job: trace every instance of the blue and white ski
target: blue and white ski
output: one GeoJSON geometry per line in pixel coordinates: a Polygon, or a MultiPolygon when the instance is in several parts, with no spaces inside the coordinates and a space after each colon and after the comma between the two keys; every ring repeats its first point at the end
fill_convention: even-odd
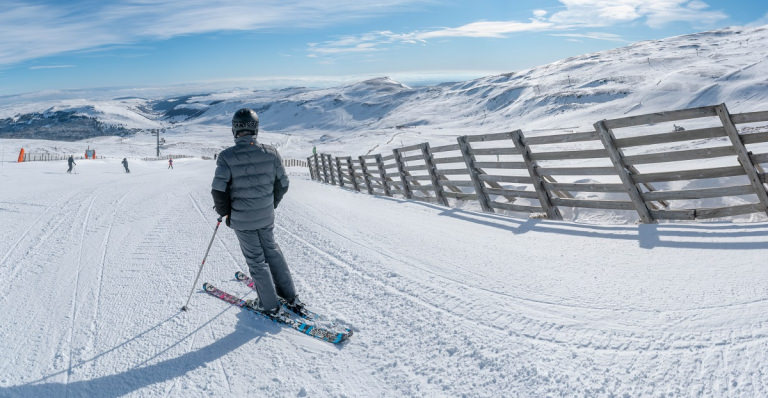
{"type": "Polygon", "coordinates": [[[284,311],[278,316],[272,316],[258,310],[248,305],[246,301],[232,295],[217,288],[209,283],[204,283],[203,288],[207,293],[228,303],[252,312],[262,317],[278,323],[286,325],[298,331],[318,339],[335,344],[342,343],[352,336],[353,331],[347,328],[341,332],[313,324],[309,320],[290,316],[291,311],[284,311]]]}
{"type": "MultiPolygon", "coordinates": [[[[301,311],[296,314],[305,319],[312,321],[327,321],[325,316],[319,314],[308,309],[305,306],[301,311]]],[[[250,276],[238,270],[235,274],[235,278],[240,281],[244,283],[249,287],[255,290],[254,283],[250,276]]],[[[281,296],[279,299],[282,305],[287,309],[286,302],[281,296]]]]}

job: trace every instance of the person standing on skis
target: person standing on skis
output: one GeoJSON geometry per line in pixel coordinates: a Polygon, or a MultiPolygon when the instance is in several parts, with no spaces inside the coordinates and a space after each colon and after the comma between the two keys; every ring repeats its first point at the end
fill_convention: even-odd
{"type": "Polygon", "coordinates": [[[72,154],[70,156],[67,161],[68,161],[68,168],[67,173],[71,173],[73,169],[73,166],[77,164],[75,162],[72,154]]]}
{"type": "Polygon", "coordinates": [[[172,158],[169,158],[168,163],[168,169],[173,169],[173,162],[172,158]]]}
{"type": "Polygon", "coordinates": [[[127,158],[124,158],[121,162],[125,169],[126,174],[127,173],[130,173],[130,170],[129,170],[127,158]]]}
{"type": "Polygon", "coordinates": [[[234,229],[254,283],[258,298],[249,305],[271,316],[278,316],[282,308],[280,298],[284,300],[287,308],[295,312],[301,311],[303,307],[297,296],[292,277],[284,257],[273,236],[275,209],[288,189],[289,183],[280,155],[274,147],[257,142],[259,118],[255,111],[243,107],[235,113],[232,120],[232,128],[235,144],[219,153],[211,191],[216,211],[221,216],[226,216],[226,225],[234,229]]]}

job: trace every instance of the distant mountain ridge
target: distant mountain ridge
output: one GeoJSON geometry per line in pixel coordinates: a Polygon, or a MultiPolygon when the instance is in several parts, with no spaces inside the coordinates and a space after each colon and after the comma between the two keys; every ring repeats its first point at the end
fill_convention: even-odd
{"type": "Polygon", "coordinates": [[[128,136],[143,130],[136,128],[128,128],[122,125],[105,123],[95,117],[87,116],[74,111],[56,111],[44,113],[27,113],[14,118],[0,119],[0,138],[22,138],[49,139],[65,141],[73,141],[96,136],[128,136]]]}
{"type": "Polygon", "coordinates": [[[768,109],[768,26],[754,28],[729,28],[651,41],[638,42],[621,48],[573,57],[526,70],[461,82],[413,88],[384,77],[326,89],[295,87],[276,90],[236,90],[153,99],[126,97],[103,101],[47,101],[42,103],[0,107],[0,137],[39,137],[42,126],[48,129],[45,138],[78,139],[101,135],[122,135],[170,126],[200,125],[227,126],[235,109],[250,107],[259,112],[262,128],[274,132],[299,132],[303,130],[324,130],[339,132],[432,126],[438,128],[480,128],[486,130],[517,128],[544,128],[585,125],[603,118],[720,103],[724,102],[741,112],[768,109]],[[57,126],[62,128],[61,136],[55,136],[57,126]]]}

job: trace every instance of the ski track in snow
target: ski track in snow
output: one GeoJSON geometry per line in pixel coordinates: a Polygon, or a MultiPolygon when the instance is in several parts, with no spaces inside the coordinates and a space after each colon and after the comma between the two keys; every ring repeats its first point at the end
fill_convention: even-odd
{"type": "Polygon", "coordinates": [[[23,241],[24,241],[27,236],[32,229],[37,225],[38,221],[45,216],[52,206],[47,206],[43,212],[31,223],[29,225],[25,231],[21,235],[15,243],[8,249],[3,257],[0,261],[0,265],[5,265],[5,262],[8,258],[19,245],[23,241]]]}
{"type": "MultiPolygon", "coordinates": [[[[441,280],[440,284],[449,283],[456,286],[449,288],[437,288],[433,286],[419,285],[410,289],[402,289],[387,283],[385,278],[377,277],[359,267],[355,268],[348,262],[329,252],[319,248],[298,237],[296,234],[281,228],[295,239],[338,264],[353,269],[357,272],[391,290],[400,292],[409,299],[419,301],[423,304],[432,308],[457,317],[462,320],[477,325],[483,319],[468,319],[448,309],[436,307],[432,304],[410,294],[409,292],[420,290],[425,291],[432,291],[435,297],[452,297],[457,303],[460,299],[450,292],[463,288],[473,289],[499,296],[501,300],[510,299],[520,302],[517,306],[524,306],[532,304],[543,304],[550,308],[554,306],[566,307],[566,310],[599,310],[614,313],[625,311],[625,309],[602,307],[591,307],[529,299],[492,290],[474,286],[468,283],[463,283],[452,278],[446,278],[427,270],[426,272],[441,280]]],[[[411,263],[396,259],[391,255],[361,243],[353,241],[348,237],[335,231],[328,231],[347,240],[349,244],[359,245],[383,255],[391,262],[398,262],[411,268],[425,271],[423,267],[411,263]]],[[[521,332],[517,336],[538,341],[542,343],[569,344],[569,339],[547,339],[521,332]]],[[[609,345],[599,345],[589,344],[578,348],[591,349],[611,349],[609,345]]],[[[491,326],[492,329],[516,333],[507,326],[491,326]]],[[[532,319],[515,319],[516,323],[524,322],[530,328],[532,319]]],[[[536,325],[536,329],[547,329],[555,326],[551,324],[536,325]]],[[[697,313],[705,308],[694,308],[687,311],[697,313]]],[[[650,348],[644,346],[633,348],[637,350],[645,350],[650,348]]],[[[688,349],[690,346],[680,346],[673,349],[688,349]]],[[[643,312],[660,313],[660,311],[651,311],[633,310],[643,312]]],[[[761,303],[766,300],[758,300],[748,304],[761,303]]],[[[766,335],[758,335],[758,339],[765,339],[766,335]]],[[[727,306],[719,306],[710,308],[720,309],[727,306]]],[[[665,350],[669,347],[661,347],[657,349],[665,350]]],[[[418,281],[428,280],[426,278],[422,278],[418,281]]],[[[485,303],[491,300],[486,297],[485,303]]],[[[560,317],[560,321],[568,318],[560,317]]],[[[328,247],[329,243],[323,246],[328,247]]],[[[744,304],[735,304],[735,306],[744,304]]]]}
{"type": "Polygon", "coordinates": [[[107,255],[114,225],[120,205],[129,193],[126,193],[114,203],[114,208],[111,216],[111,220],[102,243],[103,251],[102,249],[101,261],[99,269],[99,275],[98,279],[99,285],[96,293],[97,301],[96,299],[95,313],[93,317],[94,320],[91,327],[94,338],[94,346],[98,345],[98,335],[96,327],[96,323],[99,318],[100,312],[102,305],[102,294],[104,282],[104,275],[107,268],[107,255]]]}
{"type": "Polygon", "coordinates": [[[655,241],[740,242],[740,250],[667,247],[641,248],[637,226],[605,227],[505,218],[365,195],[293,177],[289,192],[277,211],[275,235],[287,259],[302,299],[330,319],[352,325],[357,334],[338,348],[252,316],[206,295],[199,287],[207,280],[242,298],[255,293],[233,278],[235,270],[247,270],[233,231],[221,225],[186,312],[181,311],[218,217],[209,207],[213,162],[180,159],[175,171],[165,170],[163,162],[134,162],[130,176],[111,171],[110,161],[83,162],[78,176],[45,173],[58,166],[46,163],[5,166],[12,182],[37,179],[37,183],[7,197],[12,212],[0,212],[0,225],[10,228],[26,218],[33,221],[5,246],[0,277],[8,286],[0,299],[8,321],[0,327],[0,397],[64,396],[538,396],[675,395],[758,396],[768,394],[768,290],[768,270],[763,269],[768,231],[764,225],[658,226],[681,233],[658,234],[655,241]],[[39,206],[24,205],[25,197],[40,197],[39,206]]]}
{"type": "Polygon", "coordinates": [[[70,201],[77,196],[77,193],[65,200],[46,207],[43,211],[30,225],[24,232],[20,238],[8,249],[3,259],[0,263],[4,265],[10,263],[14,264],[10,267],[10,272],[8,279],[15,277],[20,265],[18,261],[10,261],[6,262],[17,248],[24,242],[32,240],[36,242],[26,250],[25,254],[29,254],[36,248],[41,246],[61,224],[65,219],[66,213],[55,216],[47,221],[45,226],[38,229],[43,231],[43,236],[38,239],[34,237],[27,238],[29,234],[41,219],[49,214],[51,208],[57,206],[62,206],[70,201]]]}
{"type": "MultiPolygon", "coordinates": [[[[69,318],[70,316],[71,321],[69,339],[69,354],[66,384],[69,385],[69,381],[72,373],[72,364],[73,338],[75,334],[78,299],[80,276],[82,271],[83,261],[83,248],[85,244],[85,236],[94,202],[97,198],[95,195],[91,200],[86,211],[86,215],[83,219],[82,226],[82,232],[80,238],[80,246],[76,266],[77,270],[72,294],[73,298],[69,318]]],[[[66,395],[69,395],[68,390],[66,395]]]]}

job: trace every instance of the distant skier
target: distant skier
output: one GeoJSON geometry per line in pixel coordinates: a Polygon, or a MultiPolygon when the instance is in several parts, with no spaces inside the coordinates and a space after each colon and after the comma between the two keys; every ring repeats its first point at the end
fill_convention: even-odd
{"type": "Polygon", "coordinates": [[[73,169],[73,166],[77,164],[75,162],[72,154],[70,156],[67,161],[68,163],[68,168],[67,173],[71,173],[73,169]]]}
{"type": "Polygon", "coordinates": [[[122,161],[122,165],[124,166],[125,170],[126,173],[130,173],[130,170],[129,170],[127,158],[124,158],[122,161]]]}
{"type": "Polygon", "coordinates": [[[173,160],[170,158],[169,157],[168,164],[168,169],[173,169],[173,160]]]}
{"type": "Polygon", "coordinates": [[[245,108],[237,111],[232,118],[232,131],[236,145],[226,149],[219,154],[211,191],[217,213],[226,217],[226,225],[234,229],[254,283],[258,298],[248,305],[274,316],[280,314],[281,308],[279,296],[286,300],[288,309],[297,312],[304,307],[298,298],[291,275],[284,257],[273,236],[275,209],[288,189],[289,181],[277,150],[272,146],[258,143],[256,137],[258,133],[258,117],[255,111],[245,108]]]}

